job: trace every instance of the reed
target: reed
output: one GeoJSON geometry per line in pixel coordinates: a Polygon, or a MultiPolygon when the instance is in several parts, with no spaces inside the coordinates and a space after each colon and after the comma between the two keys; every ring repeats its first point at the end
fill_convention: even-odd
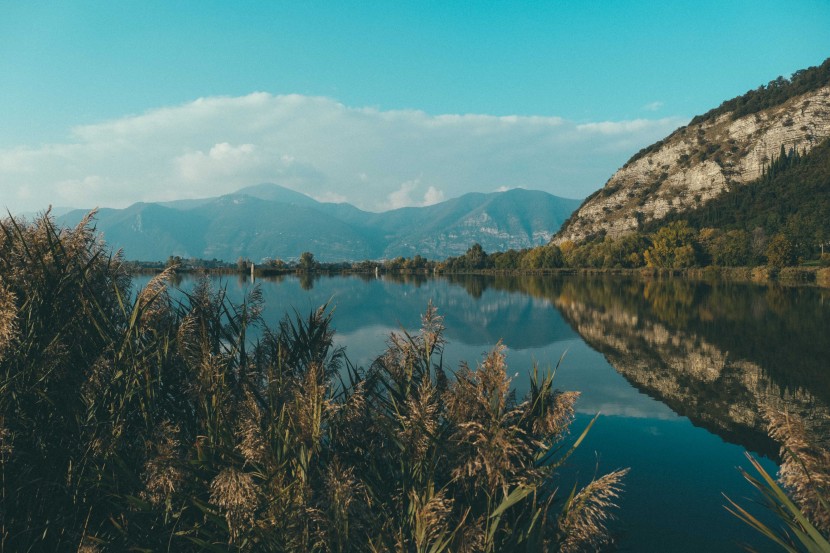
{"type": "Polygon", "coordinates": [[[556,471],[585,436],[567,438],[577,394],[555,391],[552,372],[532,368],[529,395],[519,401],[512,390],[502,347],[498,344],[479,364],[450,373],[443,365],[443,319],[428,305],[420,332],[391,334],[387,348],[368,369],[354,367],[333,343],[332,312],[326,305],[304,317],[294,313],[270,328],[262,319],[262,298],[256,290],[237,306],[205,279],[178,301],[167,292],[172,271],[161,273],[142,290],[133,291],[119,255],[109,255],[87,220],[75,229],[57,229],[47,214],[33,223],[7,219],[0,223],[0,514],[0,551],[415,551],[419,552],[564,551],[592,550],[607,540],[605,528],[626,471],[614,472],[562,494],[556,471]],[[250,339],[256,326],[262,339],[250,339]]]}
{"type": "Polygon", "coordinates": [[[767,473],[756,459],[746,454],[757,475],[751,474],[741,469],[743,476],[760,493],[761,501],[774,515],[778,523],[777,527],[763,522],[748,510],[727,497],[727,510],[787,552],[803,552],[830,553],[830,451],[821,445],[808,442],[803,421],[786,413],[771,411],[766,414],[769,425],[769,435],[781,445],[781,463],[777,480],[767,473]]]}

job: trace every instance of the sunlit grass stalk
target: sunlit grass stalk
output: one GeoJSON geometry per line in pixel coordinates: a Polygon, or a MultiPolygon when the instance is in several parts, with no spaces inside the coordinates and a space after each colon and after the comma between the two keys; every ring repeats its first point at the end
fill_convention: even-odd
{"type": "Polygon", "coordinates": [[[778,481],[768,474],[754,457],[746,455],[758,476],[752,475],[743,469],[739,469],[746,480],[760,493],[763,505],[775,516],[778,526],[764,522],[744,507],[727,497],[727,510],[787,552],[815,552],[830,553],[830,451],[808,442],[803,422],[786,413],[771,411],[767,415],[770,436],[781,444],[781,462],[778,481]]]}

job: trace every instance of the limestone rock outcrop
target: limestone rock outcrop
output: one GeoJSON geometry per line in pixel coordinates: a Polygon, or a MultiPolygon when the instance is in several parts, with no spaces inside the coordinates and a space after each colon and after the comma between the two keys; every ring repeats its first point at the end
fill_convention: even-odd
{"type": "Polygon", "coordinates": [[[782,146],[787,150],[796,149],[801,153],[807,152],[830,135],[830,86],[824,86],[771,108],[735,119],[730,112],[678,129],[665,139],[636,155],[610,178],[605,186],[586,200],[552,240],[559,245],[567,240],[578,242],[588,237],[602,233],[615,238],[636,230],[641,223],[664,218],[671,209],[680,212],[695,208],[736,186],[741,186],[760,177],[766,167],[779,153],[782,146]]]}

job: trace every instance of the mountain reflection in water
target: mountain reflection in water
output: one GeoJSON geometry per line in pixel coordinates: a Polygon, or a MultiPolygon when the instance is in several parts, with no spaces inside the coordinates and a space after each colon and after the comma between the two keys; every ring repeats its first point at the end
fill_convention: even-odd
{"type": "Polygon", "coordinates": [[[784,412],[803,420],[814,443],[825,443],[830,432],[830,375],[828,371],[830,344],[826,333],[830,325],[830,298],[827,290],[808,288],[765,288],[727,284],[710,285],[673,280],[643,282],[600,279],[589,281],[570,280],[564,283],[554,305],[589,345],[599,351],[632,385],[671,407],[674,411],[727,440],[754,451],[776,458],[779,447],[767,436],[768,412],[784,412]]]}
{"type": "MultiPolygon", "coordinates": [[[[744,449],[766,456],[765,467],[774,473],[780,446],[767,435],[768,412],[784,412],[803,423],[806,439],[826,447],[830,433],[830,341],[825,334],[830,326],[830,291],[814,288],[786,288],[664,280],[568,277],[454,276],[444,277],[369,275],[342,277],[293,276],[256,280],[263,294],[265,320],[272,325],[293,308],[302,315],[326,302],[333,306],[337,345],[344,345],[351,362],[366,367],[383,349],[390,332],[420,328],[420,317],[430,300],[445,318],[447,345],[444,355],[445,367],[454,368],[463,360],[472,364],[501,339],[508,348],[507,360],[519,398],[526,392],[526,373],[534,362],[551,367],[568,351],[555,379],[558,389],[581,391],[575,435],[597,411],[603,414],[573,458],[571,469],[589,479],[599,464],[599,472],[630,466],[620,512],[618,543],[621,550],[665,551],[665,543],[677,544],[672,551],[738,551],[740,541],[764,551],[767,544],[723,509],[722,491],[736,499],[753,493],[734,467],[745,464],[744,449]]],[[[246,277],[222,280],[232,301],[240,301],[252,285],[246,277]]],[[[187,276],[177,284],[186,290],[194,283],[187,276]]]]}

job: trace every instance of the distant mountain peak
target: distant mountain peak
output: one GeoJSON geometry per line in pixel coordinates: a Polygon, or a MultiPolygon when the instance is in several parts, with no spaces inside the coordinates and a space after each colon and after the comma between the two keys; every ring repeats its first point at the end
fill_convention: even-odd
{"type": "Polygon", "coordinates": [[[307,206],[321,203],[305,194],[274,183],[261,183],[242,188],[232,193],[232,195],[245,195],[263,200],[307,206]]]}
{"type": "MultiPolygon", "coordinates": [[[[435,260],[462,254],[474,243],[479,243],[488,251],[525,248],[545,243],[577,206],[580,201],[562,199],[540,191],[516,190],[488,194],[472,193],[429,206],[405,208],[381,213],[365,212],[349,204],[323,203],[303,194],[273,183],[260,183],[219,197],[161,203],[135,204],[125,209],[101,210],[95,224],[111,247],[123,250],[127,258],[147,261],[162,260],[171,255],[231,261],[243,256],[258,262],[265,258],[295,259],[304,251],[312,251],[320,261],[347,261],[421,255],[435,260]]],[[[59,219],[68,224],[75,224],[84,213],[75,211],[59,219]]]]}

